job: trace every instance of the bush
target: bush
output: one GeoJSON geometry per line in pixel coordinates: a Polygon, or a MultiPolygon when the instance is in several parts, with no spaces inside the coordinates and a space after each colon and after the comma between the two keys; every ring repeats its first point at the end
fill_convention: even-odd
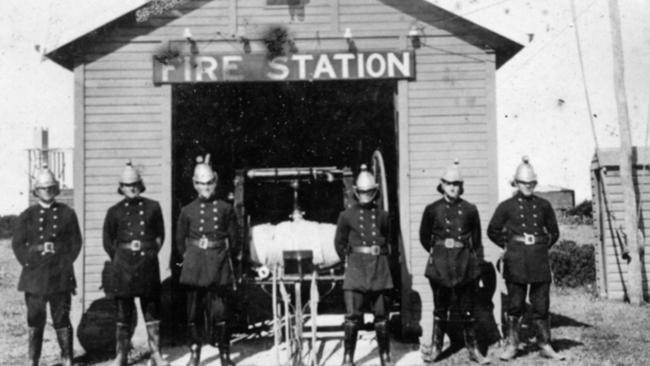
{"type": "Polygon", "coordinates": [[[550,260],[551,270],[553,274],[553,280],[556,285],[562,287],[578,287],[593,284],[596,278],[595,261],[595,254],[594,247],[590,245],[577,245],[574,241],[564,240],[552,247],[549,254],[550,260]]]}
{"type": "Polygon", "coordinates": [[[7,215],[5,216],[0,216],[0,239],[5,239],[10,238],[13,234],[13,230],[15,222],[18,216],[14,215],[7,215]]]}

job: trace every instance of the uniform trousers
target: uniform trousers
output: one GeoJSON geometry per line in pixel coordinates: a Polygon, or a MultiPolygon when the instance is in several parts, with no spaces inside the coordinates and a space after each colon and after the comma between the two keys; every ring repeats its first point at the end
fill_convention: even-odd
{"type": "Polygon", "coordinates": [[[363,320],[363,313],[361,310],[365,301],[369,302],[374,316],[375,323],[387,320],[389,308],[389,297],[387,291],[383,290],[377,291],[367,291],[345,290],[344,293],[344,300],[346,308],[346,314],[345,319],[352,322],[359,323],[363,320]]]}
{"type": "Polygon", "coordinates": [[[187,292],[187,323],[199,323],[202,317],[208,325],[226,321],[229,315],[228,296],[230,292],[230,286],[218,286],[200,287],[190,286],[187,292]]]}
{"type": "Polygon", "coordinates": [[[549,316],[549,311],[550,299],[549,294],[550,286],[550,282],[541,282],[520,284],[520,283],[507,282],[508,297],[507,310],[508,315],[515,317],[520,317],[524,314],[525,308],[525,301],[528,288],[530,288],[529,296],[532,308],[532,320],[545,319],[549,316]]]}
{"type": "Polygon", "coordinates": [[[46,321],[46,306],[48,302],[50,306],[50,314],[52,319],[53,325],[55,329],[70,328],[71,324],[69,315],[71,306],[71,292],[62,292],[45,295],[34,294],[25,292],[25,300],[27,308],[27,322],[29,327],[44,328],[46,321]]]}
{"type": "Polygon", "coordinates": [[[477,281],[475,280],[468,283],[451,287],[440,286],[430,281],[430,285],[432,289],[434,299],[434,317],[435,317],[445,320],[447,319],[449,310],[453,307],[459,311],[464,320],[469,320],[473,319],[473,311],[475,303],[475,299],[477,294],[477,281]]]}
{"type": "MultiPolygon", "coordinates": [[[[117,322],[125,324],[130,324],[136,316],[135,297],[116,297],[117,311],[117,322]]],[[[140,297],[140,307],[144,316],[145,322],[151,322],[159,320],[159,316],[160,300],[158,295],[154,297],[140,297]]]]}

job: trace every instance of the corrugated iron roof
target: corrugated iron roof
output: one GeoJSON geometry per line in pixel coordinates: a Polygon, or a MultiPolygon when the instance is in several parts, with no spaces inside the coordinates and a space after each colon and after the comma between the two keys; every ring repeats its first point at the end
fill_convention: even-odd
{"type": "MultiPolygon", "coordinates": [[[[620,163],[620,149],[616,148],[603,148],[597,150],[597,155],[595,152],[590,169],[595,170],[604,167],[618,167],[620,163]]],[[[650,147],[633,147],[632,160],[634,165],[650,165],[650,147]]]]}

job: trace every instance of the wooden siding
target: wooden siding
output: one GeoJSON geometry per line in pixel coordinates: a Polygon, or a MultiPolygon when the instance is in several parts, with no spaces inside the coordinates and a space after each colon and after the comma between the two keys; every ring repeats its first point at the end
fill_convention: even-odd
{"type": "MultiPolygon", "coordinates": [[[[423,27],[422,48],[416,50],[416,81],[400,81],[398,101],[401,129],[398,136],[400,145],[400,195],[407,194],[400,204],[407,270],[412,277],[413,289],[419,293],[423,303],[422,314],[431,314],[433,304],[429,286],[423,275],[426,256],[419,243],[418,230],[423,207],[439,197],[435,189],[442,171],[458,157],[466,180],[466,199],[478,205],[484,229],[496,204],[496,143],[494,93],[495,56],[427,23],[427,14],[418,20],[378,1],[364,0],[335,1],[313,0],[306,5],[304,17],[290,14],[288,7],[261,6],[259,1],[190,1],[172,13],[154,18],[145,23],[115,28],[94,42],[86,52],[83,82],[85,96],[83,103],[85,125],[77,140],[77,146],[83,148],[83,170],[84,234],[86,238],[84,293],[86,304],[102,295],[99,289],[101,268],[107,258],[101,246],[101,229],[106,209],[120,198],[115,192],[120,169],[126,158],[143,167],[148,196],[161,201],[166,221],[170,219],[171,207],[170,147],[171,87],[153,86],[151,75],[152,55],[169,46],[188,52],[187,42],[182,41],[183,29],[190,28],[200,52],[241,52],[242,46],[232,35],[245,36],[251,39],[252,52],[262,52],[265,48],[260,39],[271,25],[285,24],[294,37],[299,50],[329,52],[347,50],[347,43],[340,37],[346,28],[351,28],[357,49],[403,49],[410,46],[405,36],[413,24],[423,27]]],[[[484,243],[488,257],[497,253],[486,238],[484,243]]],[[[171,232],[164,246],[169,247],[171,232]]]]}
{"type": "MultiPolygon", "coordinates": [[[[616,300],[624,300],[627,296],[625,288],[628,283],[628,275],[629,267],[627,261],[622,258],[623,248],[622,242],[623,238],[615,233],[618,231],[623,232],[624,220],[623,190],[620,180],[620,173],[617,166],[608,166],[592,170],[592,191],[594,206],[594,225],[598,231],[600,238],[600,242],[596,249],[597,285],[601,296],[616,300]]],[[[649,246],[650,224],[650,171],[636,165],[633,177],[637,188],[640,215],[639,226],[645,240],[645,247],[649,246]]],[[[643,290],[646,295],[650,294],[647,271],[643,275],[643,290]]],[[[643,268],[650,268],[650,256],[645,255],[643,268]]]]}

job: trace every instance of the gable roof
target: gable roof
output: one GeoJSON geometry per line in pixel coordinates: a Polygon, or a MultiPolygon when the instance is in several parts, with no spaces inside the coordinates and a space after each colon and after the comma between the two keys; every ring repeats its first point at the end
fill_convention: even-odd
{"type": "MultiPolygon", "coordinates": [[[[496,68],[500,67],[522,49],[523,45],[511,39],[497,33],[433,4],[426,0],[376,0],[382,3],[423,22],[446,31],[463,40],[478,47],[493,49],[496,54],[496,68]]],[[[57,44],[53,45],[44,45],[47,57],[64,67],[70,69],[74,68],[74,61],[71,56],[72,50],[82,47],[81,43],[95,33],[128,18],[134,19],[134,12],[154,0],[130,0],[126,2],[111,2],[112,6],[95,17],[86,19],[73,28],[67,29],[59,36],[57,44]]]]}

